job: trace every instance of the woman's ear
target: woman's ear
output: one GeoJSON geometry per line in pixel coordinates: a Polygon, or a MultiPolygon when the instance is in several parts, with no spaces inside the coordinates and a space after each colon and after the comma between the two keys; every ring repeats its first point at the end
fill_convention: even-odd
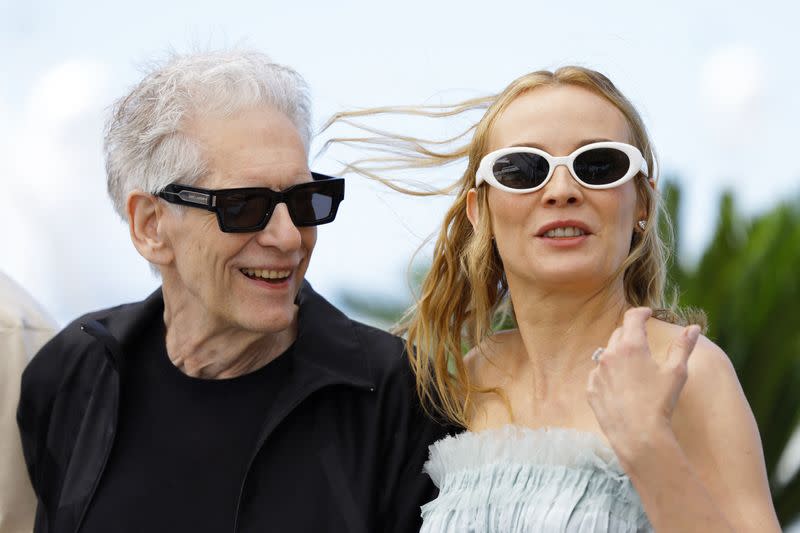
{"type": "Polygon", "coordinates": [[[472,226],[473,230],[477,231],[479,219],[478,192],[476,188],[472,188],[467,192],[466,203],[466,215],[472,226]]]}
{"type": "MultiPolygon", "coordinates": [[[[638,211],[636,220],[637,224],[641,221],[648,221],[648,212],[643,205],[638,211]]],[[[656,191],[656,181],[652,178],[647,178],[648,183],[653,190],[656,191]]],[[[641,230],[645,229],[640,227],[641,230]]]]}
{"type": "Polygon", "coordinates": [[[648,214],[646,210],[642,208],[643,209],[641,209],[637,211],[637,215],[635,221],[637,224],[642,221],[648,222],[648,214]]]}
{"type": "Polygon", "coordinates": [[[129,230],[132,242],[139,253],[152,264],[164,266],[172,262],[174,258],[174,252],[164,230],[165,218],[168,214],[158,198],[151,194],[136,190],[128,194],[126,206],[129,224],[129,230]]]}

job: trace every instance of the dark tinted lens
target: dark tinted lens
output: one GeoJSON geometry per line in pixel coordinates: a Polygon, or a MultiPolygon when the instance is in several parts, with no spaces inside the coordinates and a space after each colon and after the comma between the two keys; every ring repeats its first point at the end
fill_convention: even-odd
{"type": "Polygon", "coordinates": [[[573,167],[577,176],[583,181],[591,185],[607,185],[620,179],[628,172],[630,165],[630,160],[624,152],[614,148],[595,148],[582,153],[575,159],[573,167]]]}
{"type": "Polygon", "coordinates": [[[316,220],[322,219],[327,217],[330,215],[333,205],[333,199],[331,196],[321,193],[314,193],[312,196],[311,201],[316,220]]]}
{"type": "Polygon", "coordinates": [[[530,189],[541,185],[547,176],[549,169],[549,163],[541,156],[536,154],[526,153],[513,153],[502,156],[493,164],[492,171],[494,176],[500,184],[513,189],[530,189]]]}
{"type": "Polygon", "coordinates": [[[269,205],[268,199],[264,196],[260,195],[253,195],[241,193],[231,193],[223,196],[218,194],[217,203],[224,225],[232,229],[242,229],[255,227],[260,225],[266,217],[269,205]]]}
{"type": "Polygon", "coordinates": [[[289,201],[293,219],[296,225],[301,225],[305,224],[310,225],[315,224],[327,218],[331,215],[334,205],[334,200],[332,194],[326,191],[316,190],[322,187],[313,187],[311,188],[302,188],[294,190],[290,194],[289,201]]]}

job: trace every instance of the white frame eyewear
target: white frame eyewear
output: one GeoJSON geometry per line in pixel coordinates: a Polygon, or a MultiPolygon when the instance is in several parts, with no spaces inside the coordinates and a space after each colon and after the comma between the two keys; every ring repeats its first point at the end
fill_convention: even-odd
{"type": "Polygon", "coordinates": [[[648,169],[647,164],[638,148],[629,144],[618,142],[604,141],[584,145],[565,157],[555,157],[540,149],[522,146],[504,148],[491,152],[483,157],[476,173],[476,187],[485,182],[498,189],[515,194],[522,194],[536,191],[542,189],[549,181],[553,175],[556,167],[565,165],[574,179],[582,186],[591,189],[605,189],[617,187],[628,181],[641,172],[644,176],[648,178],[648,169]],[[626,173],[618,179],[608,184],[590,184],[582,180],[576,173],[573,166],[576,158],[587,151],[601,148],[612,148],[622,152],[628,157],[629,167],[626,173]],[[499,159],[507,155],[526,153],[538,155],[543,158],[549,165],[547,176],[539,185],[530,188],[520,189],[509,187],[502,184],[495,177],[493,167],[499,159]]]}

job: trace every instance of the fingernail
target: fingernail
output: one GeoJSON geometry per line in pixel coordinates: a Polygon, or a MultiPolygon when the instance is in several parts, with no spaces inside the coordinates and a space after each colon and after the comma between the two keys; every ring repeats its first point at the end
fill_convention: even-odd
{"type": "Polygon", "coordinates": [[[695,342],[698,338],[700,334],[701,328],[697,325],[692,325],[687,328],[686,333],[686,338],[691,342],[695,342]]]}

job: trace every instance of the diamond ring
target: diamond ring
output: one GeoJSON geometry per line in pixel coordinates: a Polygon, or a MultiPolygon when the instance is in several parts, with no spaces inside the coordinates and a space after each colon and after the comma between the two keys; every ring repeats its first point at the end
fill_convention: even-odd
{"type": "Polygon", "coordinates": [[[604,351],[605,349],[602,347],[598,347],[593,353],[591,357],[592,361],[598,362],[600,357],[604,351]]]}

